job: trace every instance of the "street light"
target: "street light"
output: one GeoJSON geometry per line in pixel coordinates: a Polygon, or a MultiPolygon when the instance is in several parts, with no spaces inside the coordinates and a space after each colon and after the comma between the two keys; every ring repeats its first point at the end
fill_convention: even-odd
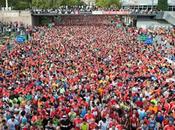
{"type": "Polygon", "coordinates": [[[8,0],[6,0],[6,10],[8,10],[8,0]]]}

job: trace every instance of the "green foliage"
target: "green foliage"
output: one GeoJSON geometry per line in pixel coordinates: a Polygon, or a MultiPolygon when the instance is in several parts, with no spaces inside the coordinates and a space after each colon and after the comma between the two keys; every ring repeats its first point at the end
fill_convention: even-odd
{"type": "Polygon", "coordinates": [[[81,3],[81,1],[79,0],[63,0],[62,4],[60,5],[64,5],[71,6],[80,5],[81,3]]]}
{"type": "Polygon", "coordinates": [[[5,0],[0,0],[0,5],[1,7],[5,7],[5,0]]]}
{"type": "Polygon", "coordinates": [[[62,4],[63,0],[52,0],[52,4],[51,8],[56,8],[60,6],[62,4]]]}
{"type": "MultiPolygon", "coordinates": [[[[8,0],[8,6],[13,8],[14,9],[21,10],[26,9],[31,7],[31,4],[32,0],[8,0]]],[[[5,7],[6,5],[6,0],[0,0],[0,5],[1,7],[5,7]]]]}
{"type": "Polygon", "coordinates": [[[158,9],[163,11],[167,11],[168,9],[168,0],[158,0],[158,9]]]}
{"type": "Polygon", "coordinates": [[[43,9],[48,8],[56,8],[61,6],[62,5],[73,6],[77,5],[81,5],[84,3],[80,0],[32,0],[32,6],[34,7],[41,8],[45,8],[43,9]]]}
{"type": "MultiPolygon", "coordinates": [[[[83,3],[82,0],[8,0],[9,6],[9,7],[13,7],[13,9],[20,10],[31,8],[33,7],[45,9],[50,8],[57,8],[61,6],[62,5],[74,6],[75,5],[84,5],[84,1],[83,3]]],[[[1,7],[5,7],[6,0],[0,0],[0,5],[1,7]]]]}
{"type": "Polygon", "coordinates": [[[51,5],[51,1],[49,0],[32,0],[32,5],[33,7],[42,8],[49,8],[51,5]]]}
{"type": "Polygon", "coordinates": [[[100,7],[107,7],[108,6],[107,1],[108,0],[97,0],[96,3],[97,6],[100,7]]]}
{"type": "Polygon", "coordinates": [[[28,2],[24,0],[19,0],[15,2],[14,0],[11,4],[11,5],[8,6],[14,7],[12,8],[18,10],[23,10],[29,8],[30,8],[30,6],[28,2]]]}
{"type": "Polygon", "coordinates": [[[107,8],[112,7],[119,8],[121,3],[120,4],[120,0],[97,0],[96,3],[97,6],[100,7],[107,8]]]}

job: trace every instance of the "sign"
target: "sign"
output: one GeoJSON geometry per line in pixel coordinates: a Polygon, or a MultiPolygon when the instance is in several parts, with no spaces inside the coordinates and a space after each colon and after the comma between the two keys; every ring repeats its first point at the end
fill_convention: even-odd
{"type": "Polygon", "coordinates": [[[92,14],[92,12],[90,11],[79,11],[79,14],[92,14]]]}
{"type": "Polygon", "coordinates": [[[140,35],[138,38],[138,40],[143,41],[147,40],[147,36],[145,35],[140,35]]]}
{"type": "Polygon", "coordinates": [[[7,70],[6,72],[5,70],[5,75],[7,76],[11,76],[12,75],[12,71],[11,70],[7,70]]]}
{"type": "Polygon", "coordinates": [[[153,39],[154,38],[150,37],[145,40],[145,44],[149,45],[153,44],[153,39]]]}
{"type": "Polygon", "coordinates": [[[103,12],[101,11],[92,11],[92,14],[97,15],[103,14],[103,12]]]}
{"type": "Polygon", "coordinates": [[[53,24],[51,23],[49,23],[48,26],[48,28],[52,28],[53,24]]]}
{"type": "Polygon", "coordinates": [[[122,26],[121,22],[120,24],[119,22],[116,26],[117,28],[121,28],[122,26]]]}
{"type": "Polygon", "coordinates": [[[21,44],[22,42],[23,44],[26,40],[26,36],[24,35],[19,35],[16,37],[16,41],[21,44]]]}

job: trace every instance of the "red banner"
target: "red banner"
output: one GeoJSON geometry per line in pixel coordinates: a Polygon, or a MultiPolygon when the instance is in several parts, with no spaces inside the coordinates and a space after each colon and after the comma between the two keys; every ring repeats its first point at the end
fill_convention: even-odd
{"type": "Polygon", "coordinates": [[[122,15],[127,15],[131,13],[128,11],[103,11],[103,14],[109,14],[122,15]]]}

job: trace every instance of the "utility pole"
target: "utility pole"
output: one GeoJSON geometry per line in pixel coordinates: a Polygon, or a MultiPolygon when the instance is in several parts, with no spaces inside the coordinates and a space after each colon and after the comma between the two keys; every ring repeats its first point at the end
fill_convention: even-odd
{"type": "Polygon", "coordinates": [[[8,0],[6,0],[6,10],[8,10],[8,0]]]}

